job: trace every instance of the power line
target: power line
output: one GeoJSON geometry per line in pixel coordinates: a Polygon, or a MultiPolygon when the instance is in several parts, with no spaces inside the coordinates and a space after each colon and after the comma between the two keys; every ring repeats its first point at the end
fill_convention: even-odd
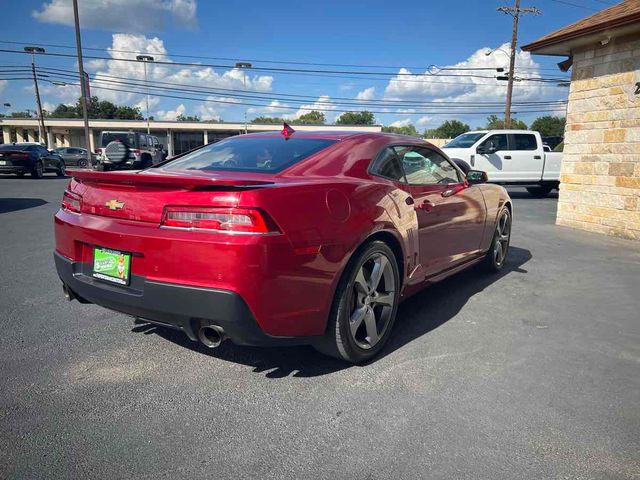
{"type": "MultiPolygon", "coordinates": [[[[94,77],[94,81],[113,81],[127,85],[157,88],[161,87],[172,90],[205,93],[240,97],[245,98],[270,99],[281,99],[285,101],[300,101],[308,102],[317,101],[317,96],[290,94],[271,92],[246,92],[242,90],[227,89],[220,87],[215,88],[189,84],[177,84],[168,82],[149,80],[145,83],[142,80],[104,74],[94,77]]],[[[498,102],[458,102],[436,101],[380,99],[361,100],[343,97],[331,97],[331,102],[343,104],[347,103],[358,105],[380,104],[394,106],[423,105],[427,104],[440,105],[498,105],[498,102]]],[[[61,76],[74,77],[66,71],[61,69],[45,68],[40,70],[50,74],[57,74],[61,76]]],[[[551,100],[547,101],[518,102],[519,105],[530,104],[567,103],[563,100],[551,100]]]]}
{"type": "MultiPolygon", "coordinates": [[[[106,52],[137,54],[152,54],[155,56],[182,58],[188,58],[204,60],[218,60],[234,62],[241,60],[252,62],[270,64],[296,65],[317,66],[359,68],[402,69],[403,68],[415,70],[428,70],[435,67],[441,70],[495,70],[496,67],[441,67],[432,64],[427,67],[408,66],[375,65],[353,64],[326,63],[277,60],[271,60],[250,58],[205,56],[178,54],[166,54],[154,52],[105,48],[87,47],[83,47],[83,50],[106,52]]],[[[53,48],[74,49],[74,46],[57,44],[39,43],[39,45],[53,48]]],[[[0,40],[2,44],[24,45],[27,43],[21,42],[4,40],[0,40]]],[[[551,68],[542,68],[539,70],[556,71],[558,69],[551,68]]]]}
{"type": "MultiPolygon", "coordinates": [[[[332,78],[351,78],[344,75],[365,75],[373,80],[376,76],[389,77],[456,77],[490,79],[496,78],[494,76],[467,74],[460,75],[456,74],[396,72],[398,73],[339,70],[323,70],[301,69],[262,67],[252,67],[252,70],[271,73],[301,75],[323,76],[328,76],[332,78]]],[[[154,61],[153,63],[157,65],[170,66],[180,66],[194,68],[205,68],[203,67],[226,69],[235,69],[235,65],[210,64],[164,61],[154,61]]],[[[131,63],[140,63],[135,59],[114,58],[93,56],[84,56],[87,58],[96,60],[115,61],[131,63]]],[[[54,52],[46,52],[39,55],[56,57],[75,58],[75,55],[66,54],[54,52]]],[[[18,50],[0,49],[0,52],[9,53],[18,53],[23,54],[24,52],[18,50]]],[[[522,80],[531,80],[524,77],[522,80]]]]}
{"type": "Polygon", "coordinates": [[[601,11],[584,5],[577,4],[563,0],[550,0],[557,3],[575,7],[597,12],[601,11]]]}

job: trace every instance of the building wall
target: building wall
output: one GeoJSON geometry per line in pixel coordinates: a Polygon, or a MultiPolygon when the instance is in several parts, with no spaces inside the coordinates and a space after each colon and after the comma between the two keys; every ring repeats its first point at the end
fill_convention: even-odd
{"type": "Polygon", "coordinates": [[[607,46],[598,45],[573,52],[573,70],[569,98],[557,220],[557,224],[612,235],[640,240],[640,39],[636,34],[635,38],[612,38],[607,46]]]}

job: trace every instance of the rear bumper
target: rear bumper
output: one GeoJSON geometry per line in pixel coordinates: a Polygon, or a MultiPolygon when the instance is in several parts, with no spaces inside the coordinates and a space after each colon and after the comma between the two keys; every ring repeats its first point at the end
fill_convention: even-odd
{"type": "Polygon", "coordinates": [[[77,297],[112,310],[147,320],[151,322],[183,330],[190,339],[196,341],[199,328],[204,325],[215,325],[222,328],[226,336],[236,344],[258,346],[296,345],[312,343],[313,337],[276,337],[266,334],[258,325],[246,303],[238,293],[221,289],[205,288],[151,281],[137,275],[132,275],[131,282],[128,287],[115,286],[95,279],[91,276],[91,264],[70,260],[56,252],[54,256],[57,271],[61,280],[77,297]]]}
{"type": "Polygon", "coordinates": [[[0,174],[15,174],[23,172],[25,172],[25,173],[30,171],[27,167],[23,166],[19,166],[13,165],[15,166],[0,166],[0,174]]]}

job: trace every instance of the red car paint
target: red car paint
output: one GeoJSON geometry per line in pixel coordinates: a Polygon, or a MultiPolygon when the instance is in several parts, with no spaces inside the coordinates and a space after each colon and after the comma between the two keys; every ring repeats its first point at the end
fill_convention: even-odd
{"type": "MultiPolygon", "coordinates": [[[[202,172],[167,170],[161,166],[140,172],[118,172],[68,171],[73,177],[67,191],[82,197],[81,213],[61,208],[55,216],[56,252],[70,260],[91,263],[94,245],[133,253],[130,273],[158,282],[229,290],[238,293],[247,304],[260,328],[270,336],[310,336],[323,334],[340,275],[354,251],[370,238],[381,237],[399,252],[403,298],[479,260],[490,246],[498,213],[509,197],[502,187],[487,184],[470,185],[466,182],[454,185],[410,186],[368,174],[370,163],[383,148],[391,144],[426,146],[441,152],[435,147],[417,138],[374,133],[294,132],[295,138],[324,138],[338,140],[335,144],[276,174],[233,172],[202,172]],[[160,226],[165,207],[189,205],[256,209],[264,213],[277,230],[267,235],[237,235],[225,233],[166,229],[160,226]],[[114,198],[124,203],[124,208],[112,210],[104,204],[114,198]]],[[[279,137],[280,132],[244,136],[279,137]]]]}

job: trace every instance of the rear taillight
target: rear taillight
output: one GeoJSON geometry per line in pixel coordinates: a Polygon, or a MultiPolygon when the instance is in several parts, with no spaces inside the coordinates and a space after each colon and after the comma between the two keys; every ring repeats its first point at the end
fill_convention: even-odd
{"type": "Polygon", "coordinates": [[[11,156],[11,158],[20,159],[24,159],[28,158],[29,154],[28,153],[24,153],[20,152],[22,153],[13,153],[9,156],[11,156]]]}
{"type": "Polygon", "coordinates": [[[139,156],[141,154],[141,150],[137,149],[132,149],[131,151],[135,156],[139,156]]]}
{"type": "Polygon", "coordinates": [[[76,213],[80,213],[81,210],[82,198],[81,196],[67,190],[65,190],[63,195],[62,204],[62,208],[65,210],[76,213]]]}
{"type": "Polygon", "coordinates": [[[277,226],[265,215],[256,209],[234,208],[190,207],[165,207],[162,222],[163,227],[193,230],[210,230],[228,233],[249,234],[264,234],[278,232],[277,226]]]}

